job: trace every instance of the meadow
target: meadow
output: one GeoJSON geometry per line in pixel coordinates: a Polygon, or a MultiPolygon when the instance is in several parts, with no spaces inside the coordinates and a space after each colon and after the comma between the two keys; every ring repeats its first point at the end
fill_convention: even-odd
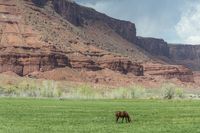
{"type": "Polygon", "coordinates": [[[188,133],[186,132],[194,133],[199,133],[200,131],[199,125],[200,121],[200,101],[194,100],[67,100],[51,99],[11,98],[0,98],[0,133],[162,133],[188,133]],[[124,110],[128,111],[132,118],[133,122],[128,124],[124,123],[116,123],[114,113],[119,110],[124,110]]]}

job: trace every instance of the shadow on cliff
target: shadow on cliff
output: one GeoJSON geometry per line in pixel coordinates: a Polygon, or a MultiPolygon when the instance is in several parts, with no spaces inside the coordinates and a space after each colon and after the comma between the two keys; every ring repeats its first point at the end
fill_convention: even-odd
{"type": "Polygon", "coordinates": [[[32,0],[32,2],[36,5],[40,7],[44,7],[48,0],[32,0]]]}

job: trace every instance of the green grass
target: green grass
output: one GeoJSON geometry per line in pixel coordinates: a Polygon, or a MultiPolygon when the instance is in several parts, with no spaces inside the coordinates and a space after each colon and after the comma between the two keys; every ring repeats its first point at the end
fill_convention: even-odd
{"type": "Polygon", "coordinates": [[[66,100],[44,99],[28,99],[2,98],[0,101],[0,133],[196,133],[200,132],[199,123],[200,125],[200,101],[196,101],[182,100],[178,101],[172,100],[173,101],[157,100],[66,100]],[[115,123],[114,112],[120,110],[125,110],[129,112],[131,116],[134,120],[134,122],[129,124],[115,123]]]}

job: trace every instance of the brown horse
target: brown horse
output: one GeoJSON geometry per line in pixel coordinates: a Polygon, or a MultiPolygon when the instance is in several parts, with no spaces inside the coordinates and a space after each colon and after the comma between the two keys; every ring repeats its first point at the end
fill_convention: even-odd
{"type": "Polygon", "coordinates": [[[125,117],[126,123],[129,122],[130,124],[131,120],[131,119],[129,115],[126,111],[119,111],[115,113],[116,118],[116,122],[118,122],[119,118],[122,118],[122,124],[124,120],[125,117]]]}

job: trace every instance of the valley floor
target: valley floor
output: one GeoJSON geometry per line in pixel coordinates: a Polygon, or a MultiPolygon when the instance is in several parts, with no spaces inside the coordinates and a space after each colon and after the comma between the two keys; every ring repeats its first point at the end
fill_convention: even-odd
{"type": "Polygon", "coordinates": [[[185,133],[189,132],[194,133],[200,132],[199,124],[200,122],[200,101],[190,100],[173,100],[169,101],[161,100],[66,100],[44,99],[26,99],[4,98],[0,98],[0,132],[3,133],[72,133],[143,133],[185,133]],[[114,115],[115,111],[119,111],[120,110],[125,110],[129,112],[134,122],[127,124],[123,123],[116,123],[114,115]]]}

